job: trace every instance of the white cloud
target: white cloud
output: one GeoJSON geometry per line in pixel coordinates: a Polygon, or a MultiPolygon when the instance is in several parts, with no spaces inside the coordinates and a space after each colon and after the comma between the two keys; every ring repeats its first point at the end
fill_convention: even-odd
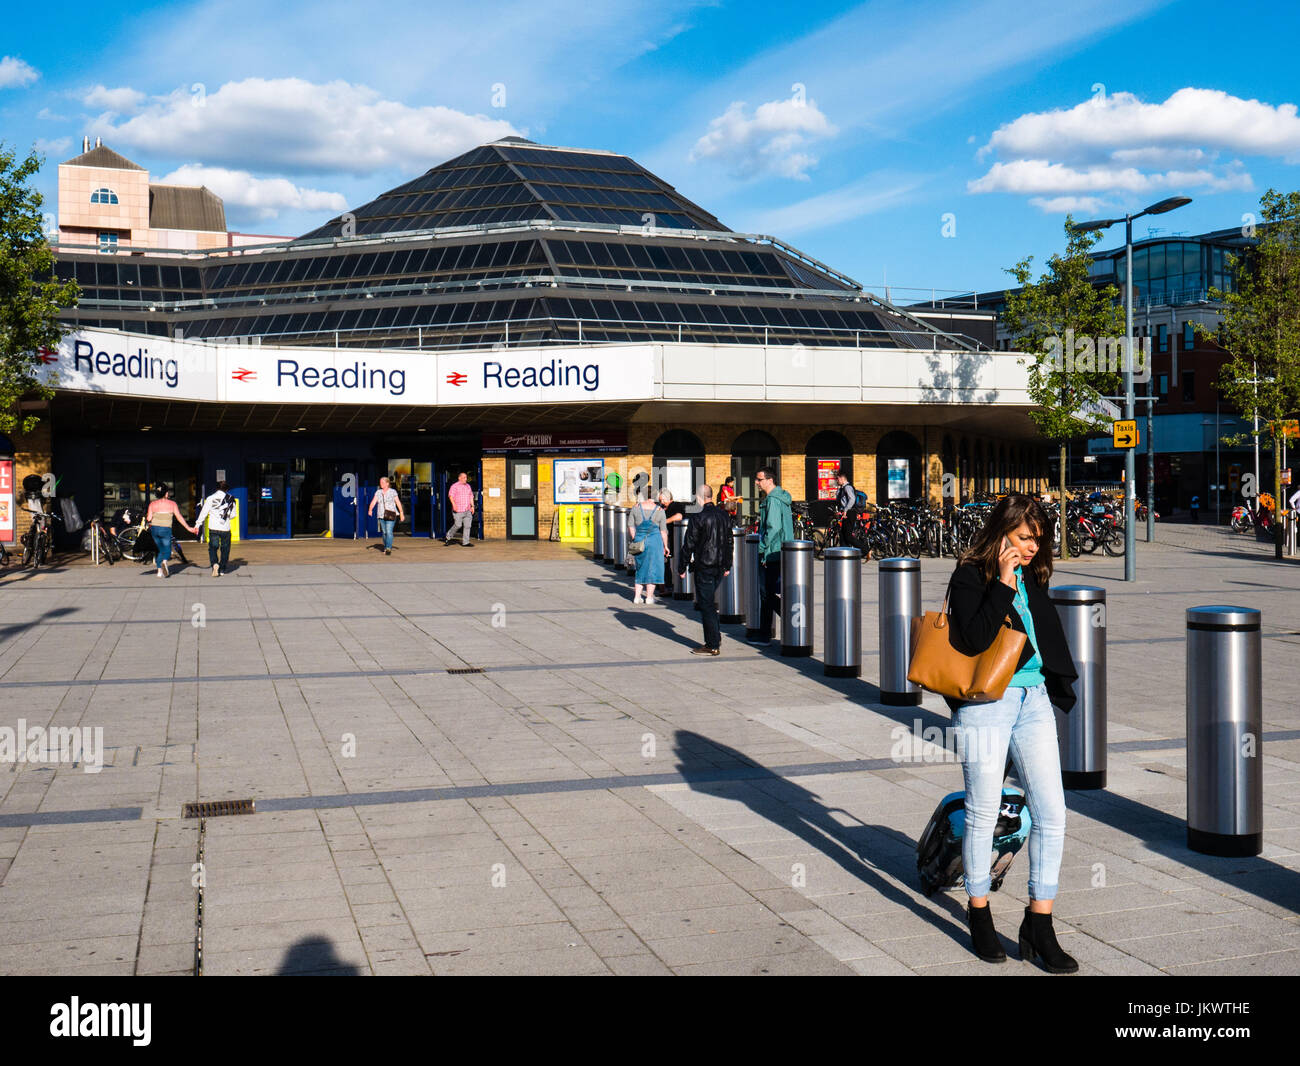
{"type": "Polygon", "coordinates": [[[816,164],[816,158],[804,150],[810,141],[832,137],[838,132],[813,101],[798,96],[790,99],[766,102],[760,105],[751,116],[746,114],[744,102],[735,102],[709,123],[709,132],[699,138],[689,156],[692,163],[701,159],[715,159],[724,163],[733,174],[744,176],[772,174],[803,180],[808,180],[807,170],[816,164]]]}
{"type": "Polygon", "coordinates": [[[283,178],[257,178],[245,171],[190,164],[179,168],[159,180],[161,184],[205,186],[221,197],[225,204],[248,209],[253,218],[271,219],[284,210],[301,210],[339,212],[347,207],[346,199],[338,193],[300,187],[283,178]]]}
{"type": "Polygon", "coordinates": [[[922,182],[919,178],[882,172],[873,174],[847,185],[784,207],[758,213],[748,227],[751,231],[784,236],[822,229],[903,203],[922,182]]]}
{"type": "Polygon", "coordinates": [[[1023,115],[995,131],[976,158],[995,152],[1005,158],[966,186],[971,194],[1000,192],[1033,196],[1032,204],[1050,212],[1077,210],[1093,212],[1114,205],[1103,197],[1135,197],[1161,191],[1202,191],[1213,193],[1251,189],[1252,179],[1239,157],[1220,162],[1223,153],[1300,159],[1300,121],[1295,104],[1272,105],[1242,99],[1217,90],[1181,88],[1162,103],[1146,104],[1131,93],[1099,94],[1071,108],[1023,115]]]}
{"type": "Polygon", "coordinates": [[[58,121],[60,122],[68,120],[67,116],[61,115],[52,111],[47,107],[42,107],[37,114],[37,119],[45,121],[58,121]]]}
{"type": "Polygon", "coordinates": [[[83,91],[79,95],[81,102],[88,107],[118,113],[134,112],[147,98],[145,93],[128,87],[110,89],[101,84],[83,91]]]}
{"type": "Polygon", "coordinates": [[[518,132],[509,122],[439,106],[412,107],[384,98],[374,89],[341,81],[317,84],[297,78],[249,78],[208,91],[179,89],[165,97],[155,99],[132,118],[117,123],[105,114],[91,126],[106,141],[161,155],[196,156],[206,164],[228,164],[256,169],[293,169],[310,172],[344,172],[362,176],[395,168],[407,171],[426,169],[481,143],[518,132]]]}
{"type": "Polygon", "coordinates": [[[40,76],[39,72],[19,58],[6,55],[0,59],[0,88],[10,88],[23,87],[37,80],[40,76]]]}
{"type": "Polygon", "coordinates": [[[37,138],[34,144],[35,150],[39,153],[48,157],[61,156],[71,147],[72,141],[70,137],[63,137],[52,139],[37,138]]]}
{"type": "Polygon", "coordinates": [[[1029,202],[1047,213],[1057,214],[1100,215],[1109,210],[1112,206],[1109,202],[1101,198],[1082,196],[1059,196],[1057,197],[1032,197],[1029,202]]]}
{"type": "Polygon", "coordinates": [[[1226,168],[1146,173],[1137,168],[1100,165],[1078,168],[1042,159],[1029,159],[994,164],[986,175],[968,183],[968,191],[974,193],[1005,192],[1019,194],[1055,194],[1125,192],[1134,194],[1172,188],[1202,188],[1213,192],[1251,188],[1251,177],[1237,164],[1226,168]]]}
{"type": "Polygon", "coordinates": [[[1233,152],[1250,155],[1287,156],[1300,152],[1300,117],[1295,104],[1270,105],[1256,100],[1245,100],[1222,91],[1187,87],[1174,92],[1164,103],[1149,104],[1130,93],[1100,94],[1074,107],[1023,115],[995,131],[987,146],[1004,155],[1036,157],[1046,155],[1067,160],[1112,158],[1117,150],[1167,148],[1233,152]]]}

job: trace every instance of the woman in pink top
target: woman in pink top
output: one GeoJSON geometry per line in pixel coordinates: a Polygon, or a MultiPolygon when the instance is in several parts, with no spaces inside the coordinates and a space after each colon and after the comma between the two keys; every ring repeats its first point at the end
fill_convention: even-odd
{"type": "Polygon", "coordinates": [[[176,520],[191,533],[197,535],[198,530],[187,523],[175,501],[168,498],[168,489],[164,486],[158,486],[155,490],[155,500],[150,503],[146,516],[156,548],[157,575],[160,579],[168,575],[167,563],[172,553],[172,521],[176,520]]]}

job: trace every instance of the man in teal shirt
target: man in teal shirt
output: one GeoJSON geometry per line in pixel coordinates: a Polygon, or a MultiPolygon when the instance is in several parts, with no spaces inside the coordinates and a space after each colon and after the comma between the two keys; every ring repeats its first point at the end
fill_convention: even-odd
{"type": "Polygon", "coordinates": [[[759,635],[751,642],[765,644],[772,640],[773,617],[780,605],[781,552],[783,543],[794,538],[791,495],[775,483],[773,469],[764,467],[757,472],[755,480],[758,487],[765,494],[760,504],[759,527],[759,574],[762,592],[759,635]]]}

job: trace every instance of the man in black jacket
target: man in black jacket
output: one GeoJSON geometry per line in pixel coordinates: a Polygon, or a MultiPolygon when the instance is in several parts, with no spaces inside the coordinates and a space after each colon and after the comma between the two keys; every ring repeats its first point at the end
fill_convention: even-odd
{"type": "Polygon", "coordinates": [[[733,544],[730,517],[713,503],[711,486],[704,484],[695,493],[701,509],[692,518],[683,537],[682,558],[674,563],[683,579],[688,565],[693,569],[697,597],[701,606],[705,644],[693,649],[693,654],[718,656],[720,650],[721,634],[716,596],[718,584],[730,572],[733,562],[733,544]]]}

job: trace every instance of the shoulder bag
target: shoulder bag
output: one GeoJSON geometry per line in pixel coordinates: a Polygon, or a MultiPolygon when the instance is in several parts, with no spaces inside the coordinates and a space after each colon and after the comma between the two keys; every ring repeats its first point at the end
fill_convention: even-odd
{"type": "Polygon", "coordinates": [[[946,591],[940,613],[926,612],[921,619],[913,619],[911,627],[911,656],[908,674],[909,681],[939,695],[963,701],[993,701],[1001,698],[1015,672],[1027,638],[1025,633],[1014,629],[1007,617],[990,647],[975,657],[966,655],[953,648],[947,611],[948,595],[946,591]]]}

